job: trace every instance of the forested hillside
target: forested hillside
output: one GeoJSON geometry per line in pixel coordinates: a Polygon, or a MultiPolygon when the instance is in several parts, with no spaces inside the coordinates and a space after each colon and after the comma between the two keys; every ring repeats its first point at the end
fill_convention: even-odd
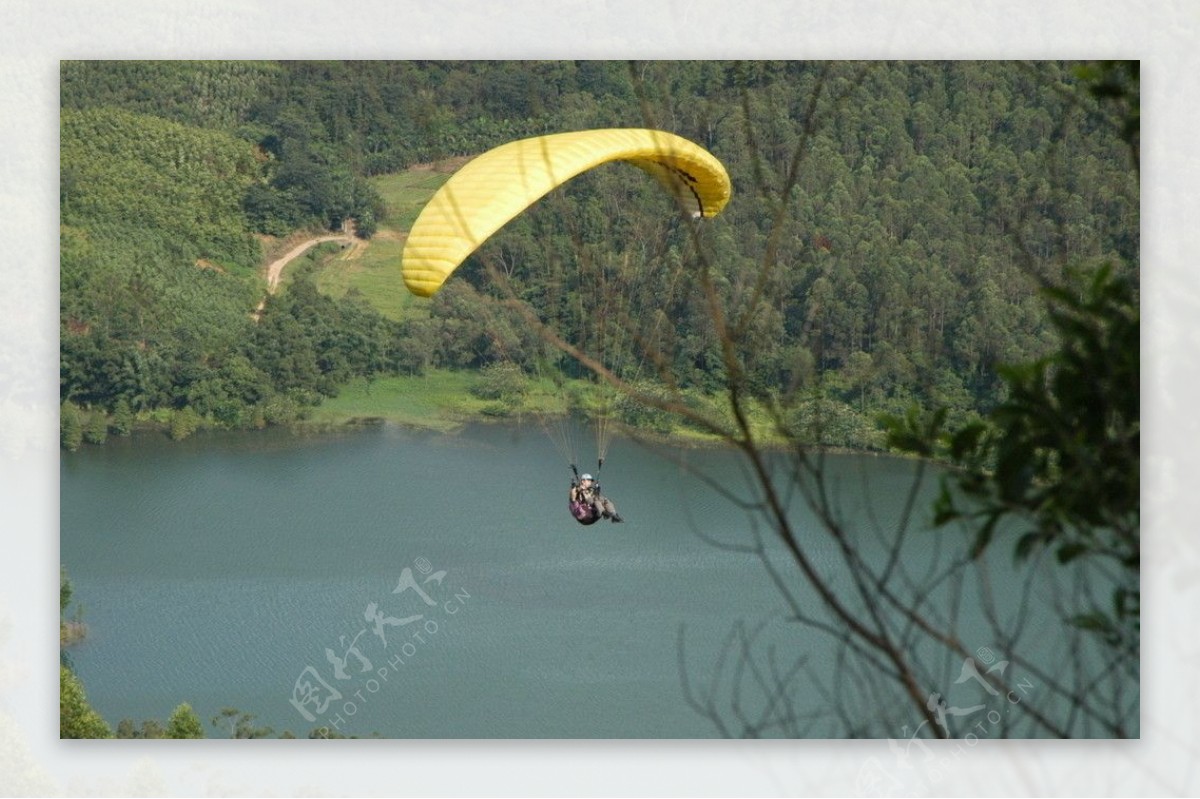
{"type": "Polygon", "coordinates": [[[69,62],[62,65],[62,400],[95,413],[167,412],[232,428],[288,420],[353,377],[514,362],[530,373],[546,369],[548,347],[493,297],[518,297],[566,340],[596,352],[626,378],[671,380],[698,395],[719,384],[722,365],[710,307],[694,277],[697,262],[708,263],[729,319],[753,296],[770,296],[769,309],[745,322],[746,367],[758,393],[804,392],[806,405],[840,421],[823,432],[833,443],[874,446],[874,415],[916,403],[943,405],[964,418],[998,401],[997,364],[1039,357],[1055,345],[1036,286],[1070,266],[1111,262],[1124,270],[1138,270],[1139,186],[1125,146],[1065,63],[539,62],[69,62]],[[263,295],[260,242],[302,228],[334,228],[351,219],[370,238],[388,213],[371,179],[424,162],[478,153],[517,136],[620,125],[664,128],[706,146],[728,167],[735,190],[724,214],[696,229],[642,173],[619,165],[595,171],[557,191],[485,245],[423,312],[398,321],[384,319],[362,297],[324,298],[302,277],[268,301],[259,321],[250,313],[263,295]]]}

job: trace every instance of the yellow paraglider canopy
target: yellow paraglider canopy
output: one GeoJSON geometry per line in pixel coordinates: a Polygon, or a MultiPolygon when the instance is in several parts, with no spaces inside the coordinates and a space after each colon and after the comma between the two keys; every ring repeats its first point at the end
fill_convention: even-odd
{"type": "Polygon", "coordinates": [[[590,169],[611,161],[628,161],[657,177],[695,217],[711,217],[720,212],[731,196],[730,180],[722,164],[708,151],[682,137],[662,131],[647,129],[600,129],[547,135],[516,141],[495,148],[469,162],[451,177],[425,206],[411,230],[403,254],[403,278],[410,291],[425,298],[436,292],[454,269],[502,226],[557,186],[590,169]]]}

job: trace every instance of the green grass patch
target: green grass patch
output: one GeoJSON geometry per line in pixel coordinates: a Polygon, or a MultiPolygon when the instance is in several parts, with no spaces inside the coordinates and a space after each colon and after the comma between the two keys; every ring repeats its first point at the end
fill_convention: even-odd
{"type": "Polygon", "coordinates": [[[370,182],[383,198],[388,210],[384,219],[379,220],[380,226],[403,232],[410,230],[420,211],[437,190],[449,179],[450,173],[424,168],[373,177],[370,182]]]}
{"type": "Polygon", "coordinates": [[[396,423],[440,430],[452,430],[466,421],[483,415],[483,409],[488,403],[473,396],[469,388],[479,379],[474,373],[434,370],[422,376],[393,376],[371,380],[356,380],[343,387],[337,397],[327,399],[312,412],[311,421],[320,424],[336,424],[362,420],[378,419],[396,423]]]}
{"type": "Polygon", "coordinates": [[[368,242],[357,244],[358,249],[348,248],[329,255],[322,262],[316,280],[318,290],[327,295],[337,298],[343,297],[352,290],[363,297],[385,317],[398,321],[417,315],[428,316],[428,301],[414,296],[404,284],[401,271],[402,242],[390,237],[377,236],[368,242]]]}
{"type": "MultiPolygon", "coordinates": [[[[421,376],[388,376],[369,381],[358,379],[343,387],[336,398],[326,398],[312,413],[309,422],[319,425],[333,425],[369,420],[378,420],[444,431],[454,430],[465,422],[498,418],[494,401],[479,398],[471,391],[481,380],[479,373],[447,370],[431,370],[421,376]]],[[[516,419],[525,415],[563,413],[565,404],[561,393],[552,381],[531,381],[523,400],[502,417],[516,419]]]]}
{"type": "Polygon", "coordinates": [[[427,316],[428,302],[411,294],[404,284],[401,269],[405,235],[426,203],[451,174],[427,168],[417,168],[398,173],[377,176],[370,181],[384,199],[389,212],[379,221],[379,231],[370,241],[342,249],[338,245],[322,246],[313,256],[319,263],[316,279],[318,290],[329,296],[341,298],[352,292],[360,295],[385,317],[398,321],[415,316],[427,316]]]}

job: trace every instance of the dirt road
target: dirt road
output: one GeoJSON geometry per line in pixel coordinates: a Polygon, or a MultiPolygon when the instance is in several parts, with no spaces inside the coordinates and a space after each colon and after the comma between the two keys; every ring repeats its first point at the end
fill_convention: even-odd
{"type": "MultiPolygon", "coordinates": [[[[273,294],[278,286],[284,269],[289,263],[302,255],[310,248],[324,242],[333,241],[340,241],[352,245],[356,243],[355,232],[352,222],[347,222],[342,233],[333,233],[315,237],[301,242],[286,253],[268,265],[267,274],[268,294],[273,294]]],[[[258,320],[265,306],[265,296],[252,313],[253,319],[258,320]]]]}
{"type": "Polygon", "coordinates": [[[302,242],[284,255],[273,262],[267,268],[267,275],[268,291],[272,294],[276,290],[284,268],[293,260],[299,257],[310,248],[318,244],[329,241],[342,241],[350,244],[355,240],[352,234],[342,233],[340,234],[330,234],[313,238],[302,242]]]}

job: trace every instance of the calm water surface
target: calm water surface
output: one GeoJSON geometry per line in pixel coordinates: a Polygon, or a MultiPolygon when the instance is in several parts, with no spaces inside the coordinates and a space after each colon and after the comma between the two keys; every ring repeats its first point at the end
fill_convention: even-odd
{"type": "MultiPolygon", "coordinates": [[[[709,539],[746,544],[752,534],[744,514],[679,463],[679,458],[728,486],[745,487],[741,463],[731,452],[651,450],[627,441],[615,442],[601,480],[628,523],[577,526],[564,507],[570,472],[540,429],[509,426],[476,426],[452,436],[384,427],[307,437],[281,432],[203,435],[177,444],[157,438],[120,439],[61,457],[61,553],[91,631],[69,654],[95,706],[107,720],[163,718],[181,701],[190,702],[205,720],[229,705],[254,714],[258,723],[302,735],[319,724],[333,724],[347,734],[395,737],[708,737],[718,731],[684,702],[680,660],[696,680],[713,674],[723,640],[738,622],[755,623],[784,609],[758,558],[718,548],[709,539]]],[[[900,511],[915,466],[899,460],[847,456],[831,460],[831,472],[844,485],[844,513],[886,530],[900,511]]],[[[831,647],[812,631],[788,637],[817,672],[833,670],[831,647]]],[[[817,535],[810,547],[816,563],[832,568],[833,554],[817,535]]],[[[933,533],[918,542],[931,564],[939,557],[933,533]]]]}

